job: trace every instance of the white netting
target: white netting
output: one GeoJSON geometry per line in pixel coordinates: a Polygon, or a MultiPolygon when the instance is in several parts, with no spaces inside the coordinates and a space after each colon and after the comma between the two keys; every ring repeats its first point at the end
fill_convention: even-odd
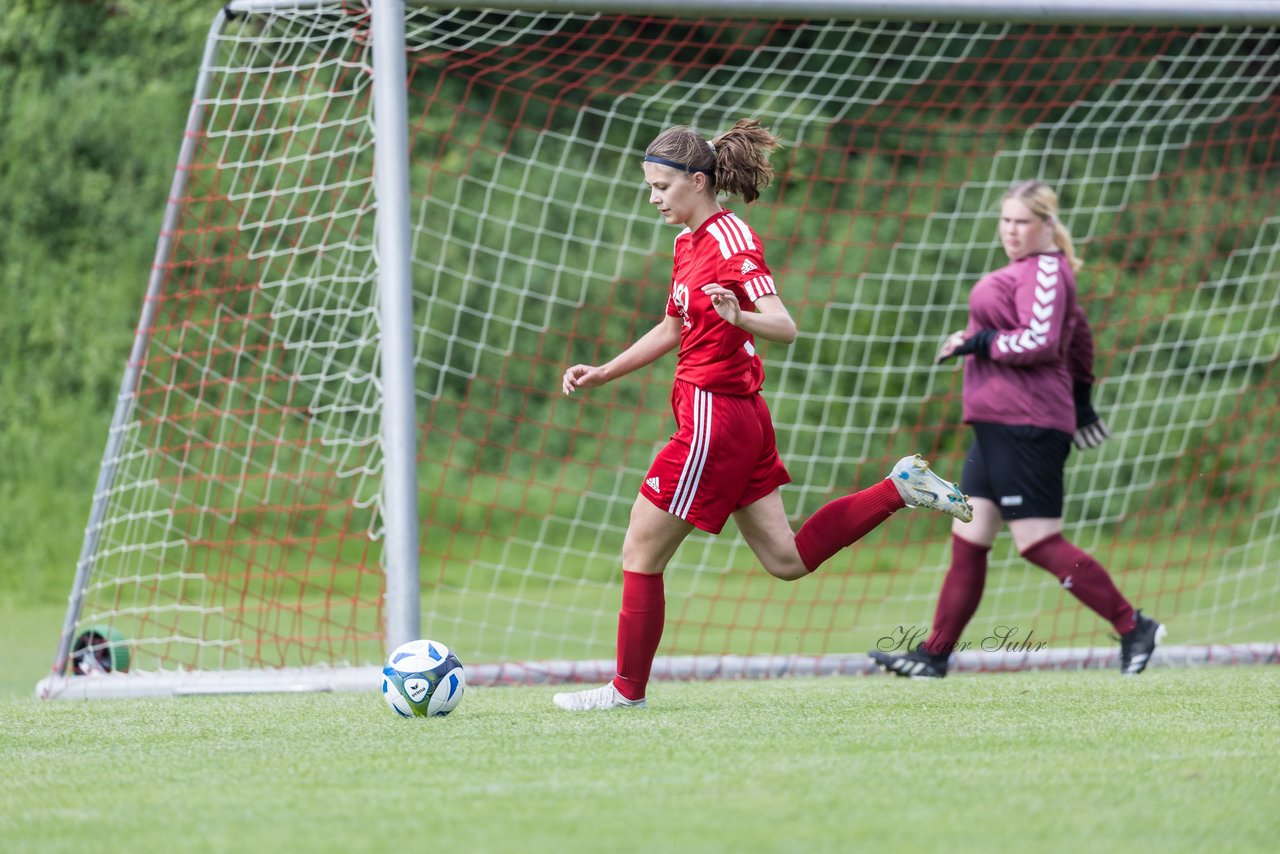
{"type": "MultiPolygon", "coordinates": [[[[793,347],[762,347],[781,452],[796,482],[783,495],[796,523],[832,497],[877,481],[897,457],[919,450],[956,477],[969,435],[959,420],[959,372],[931,364],[939,338],[964,324],[969,286],[1003,259],[993,235],[999,195],[1015,180],[1038,177],[1054,184],[1087,265],[1079,284],[1098,339],[1096,402],[1116,437],[1099,451],[1073,455],[1068,468],[1068,535],[1107,565],[1134,603],[1170,623],[1179,644],[1268,643],[1280,636],[1275,464],[1280,456],[1275,365],[1280,349],[1278,33],[1258,28],[1144,29],[957,23],[738,21],[424,9],[408,20],[411,190],[422,528],[423,633],[449,643],[469,663],[608,659],[614,644],[622,534],[644,470],[669,431],[670,362],[568,401],[557,381],[567,363],[604,361],[644,332],[663,312],[673,234],[647,206],[637,160],[651,137],[677,123],[713,134],[750,115],[784,137],[775,186],[741,215],[762,235],[780,292],[803,332],[793,347]]],[[[217,38],[200,129],[148,341],[102,512],[78,626],[113,625],[130,641],[141,671],[375,663],[381,656],[379,372],[368,14],[350,3],[332,12],[278,11],[237,18],[217,38]]],[[[927,626],[947,559],[946,520],[904,513],[798,585],[767,578],[736,533],[690,537],[667,570],[668,622],[663,651],[672,655],[848,656],[901,629],[927,626]]],[[[1000,542],[972,639],[1005,624],[1058,648],[1109,649],[1108,627],[1000,542]]]]}

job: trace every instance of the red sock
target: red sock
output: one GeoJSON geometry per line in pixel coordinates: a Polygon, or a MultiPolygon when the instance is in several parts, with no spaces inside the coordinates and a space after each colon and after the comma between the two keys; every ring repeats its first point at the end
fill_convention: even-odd
{"type": "Polygon", "coordinates": [[[1023,557],[1053,574],[1075,597],[1110,623],[1118,633],[1124,634],[1132,630],[1136,624],[1133,608],[1116,587],[1108,572],[1090,555],[1064,539],[1061,534],[1054,534],[1036,543],[1022,553],[1023,557]]]}
{"type": "Polygon", "coordinates": [[[643,699],[655,655],[662,635],[665,619],[665,603],[663,578],[661,574],[644,574],[623,570],[622,604],[619,616],[617,643],[617,675],[613,683],[618,692],[631,701],[643,699]]]}
{"type": "Polygon", "coordinates": [[[806,568],[811,572],[836,553],[860,539],[900,509],[906,506],[893,482],[886,478],[874,486],[832,501],[817,510],[801,527],[795,538],[796,547],[806,568]]]}
{"type": "Polygon", "coordinates": [[[943,583],[936,608],[931,635],[923,646],[930,654],[949,653],[954,651],[961,634],[976,611],[983,594],[990,547],[977,545],[953,533],[952,542],[951,563],[943,583]]]}

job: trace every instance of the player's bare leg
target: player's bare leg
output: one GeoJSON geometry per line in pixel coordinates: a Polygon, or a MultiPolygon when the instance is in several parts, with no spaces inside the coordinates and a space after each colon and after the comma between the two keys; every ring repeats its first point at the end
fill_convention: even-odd
{"type": "Polygon", "coordinates": [[[804,564],[796,546],[796,536],[789,523],[779,490],[775,489],[763,498],[735,512],[733,518],[743,537],[766,571],[782,580],[796,580],[807,576],[810,571],[804,564]]]}

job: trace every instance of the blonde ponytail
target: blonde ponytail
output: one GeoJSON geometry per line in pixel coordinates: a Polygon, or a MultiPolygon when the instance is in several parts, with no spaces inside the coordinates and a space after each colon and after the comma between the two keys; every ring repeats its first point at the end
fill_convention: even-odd
{"type": "Polygon", "coordinates": [[[1055,244],[1065,255],[1073,272],[1078,272],[1083,266],[1083,261],[1076,253],[1070,233],[1062,222],[1055,216],[1050,220],[1055,244]]]}

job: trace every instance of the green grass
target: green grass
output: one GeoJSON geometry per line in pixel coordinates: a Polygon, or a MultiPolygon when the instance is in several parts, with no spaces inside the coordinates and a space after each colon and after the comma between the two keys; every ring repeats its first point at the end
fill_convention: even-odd
{"type": "Polygon", "coordinates": [[[446,848],[461,851],[1131,851],[1267,851],[1280,831],[1274,805],[1280,793],[1274,758],[1280,754],[1280,667],[1155,669],[1134,680],[1106,671],[954,676],[936,683],[872,677],[654,684],[647,711],[570,716],[549,705],[553,687],[471,688],[453,717],[402,722],[375,693],[212,697],[128,701],[40,702],[31,694],[60,620],[60,609],[0,606],[5,646],[24,673],[0,683],[0,803],[0,847],[7,851],[349,851],[446,848]]]}
{"type": "Polygon", "coordinates": [[[66,609],[65,604],[31,604],[11,598],[0,597],[0,645],[5,651],[5,664],[0,669],[0,703],[10,700],[35,697],[35,684],[47,674],[53,661],[66,609]]]}

